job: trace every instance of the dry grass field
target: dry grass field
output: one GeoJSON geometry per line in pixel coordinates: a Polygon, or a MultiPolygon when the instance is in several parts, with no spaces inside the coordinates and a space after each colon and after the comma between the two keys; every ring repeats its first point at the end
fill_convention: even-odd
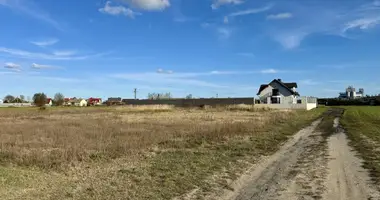
{"type": "Polygon", "coordinates": [[[164,199],[179,198],[192,190],[196,196],[201,196],[224,187],[228,187],[229,181],[233,180],[251,164],[261,156],[269,155],[278,149],[279,145],[295,132],[315,119],[322,113],[323,109],[316,109],[312,111],[292,111],[256,110],[252,107],[240,105],[221,108],[191,109],[180,109],[167,106],[139,106],[84,108],[51,108],[41,111],[35,108],[5,108],[0,110],[0,199],[164,199]]]}

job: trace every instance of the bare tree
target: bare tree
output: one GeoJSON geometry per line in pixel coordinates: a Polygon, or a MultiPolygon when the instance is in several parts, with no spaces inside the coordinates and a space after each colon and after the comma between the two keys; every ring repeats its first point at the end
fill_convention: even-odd
{"type": "Polygon", "coordinates": [[[4,97],[4,102],[7,103],[12,103],[15,99],[15,97],[11,95],[8,95],[4,97]]]}
{"type": "Polygon", "coordinates": [[[148,95],[148,99],[157,100],[164,99],[168,99],[172,98],[171,93],[149,93],[148,95]]]}
{"type": "Polygon", "coordinates": [[[63,105],[64,101],[64,95],[61,93],[56,93],[54,97],[54,104],[58,106],[59,106],[63,105]]]}
{"type": "Polygon", "coordinates": [[[23,103],[22,99],[18,97],[17,97],[11,102],[14,103],[23,103]]]}
{"type": "Polygon", "coordinates": [[[20,100],[21,98],[22,102],[25,102],[25,96],[24,95],[20,95],[20,100]]]}
{"type": "Polygon", "coordinates": [[[47,99],[47,96],[43,93],[36,93],[35,95],[34,93],[33,100],[34,104],[39,107],[43,107],[46,103],[47,99]]]}
{"type": "Polygon", "coordinates": [[[189,99],[193,99],[193,98],[192,94],[189,94],[184,98],[189,99]]]}

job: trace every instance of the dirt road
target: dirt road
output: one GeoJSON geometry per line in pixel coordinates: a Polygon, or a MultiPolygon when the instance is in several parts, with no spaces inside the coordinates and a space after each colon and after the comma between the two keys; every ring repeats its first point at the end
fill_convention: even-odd
{"type": "Polygon", "coordinates": [[[329,117],[330,122],[318,120],[308,127],[300,131],[290,140],[276,153],[257,164],[248,172],[232,185],[234,191],[228,192],[224,195],[224,199],[249,200],[266,200],[270,199],[287,200],[299,199],[302,200],[315,199],[338,200],[380,200],[380,196],[379,192],[371,182],[368,172],[361,167],[362,160],[359,159],[348,145],[348,141],[344,132],[339,125],[339,118],[329,117]],[[327,124],[331,125],[330,129],[317,128],[327,124]]]}

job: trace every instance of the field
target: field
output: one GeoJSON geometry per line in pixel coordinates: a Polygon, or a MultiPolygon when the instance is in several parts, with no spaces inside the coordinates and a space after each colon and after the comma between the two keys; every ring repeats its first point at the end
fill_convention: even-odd
{"type": "MultiPolygon", "coordinates": [[[[287,138],[320,116],[324,109],[316,109],[312,111],[291,111],[257,110],[249,106],[233,106],[222,108],[190,109],[180,109],[167,106],[149,106],[129,107],[88,108],[51,108],[47,110],[10,108],[0,110],[0,199],[160,199],[183,198],[186,194],[200,197],[225,188],[261,156],[271,155],[287,138]]],[[[368,134],[369,138],[377,138],[368,134]]]]}
{"type": "Polygon", "coordinates": [[[345,113],[342,120],[342,123],[347,132],[348,136],[351,140],[351,144],[357,150],[364,160],[364,164],[363,166],[369,170],[374,181],[379,185],[380,183],[380,107],[362,107],[359,106],[355,107],[345,107],[346,109],[345,113]]]}

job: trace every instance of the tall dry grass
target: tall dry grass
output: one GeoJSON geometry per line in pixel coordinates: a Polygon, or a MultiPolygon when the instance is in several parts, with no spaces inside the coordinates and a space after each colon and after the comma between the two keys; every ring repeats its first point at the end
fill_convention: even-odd
{"type": "Polygon", "coordinates": [[[5,164],[13,164],[27,166],[38,166],[44,168],[58,168],[75,164],[79,162],[91,162],[101,159],[113,159],[138,153],[158,145],[162,145],[168,148],[174,148],[178,145],[196,145],[198,141],[216,142],[226,140],[230,137],[249,134],[274,122],[285,121],[295,113],[286,113],[278,111],[274,114],[270,112],[236,112],[213,110],[206,111],[193,109],[182,110],[167,106],[127,106],[104,109],[53,109],[46,111],[29,110],[21,111],[0,110],[0,163],[5,164]],[[151,111],[149,112],[135,112],[133,111],[151,111]]]}

